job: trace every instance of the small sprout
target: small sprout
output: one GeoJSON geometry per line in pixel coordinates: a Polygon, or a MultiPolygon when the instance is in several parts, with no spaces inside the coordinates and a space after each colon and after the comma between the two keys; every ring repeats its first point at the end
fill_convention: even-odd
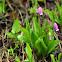
{"type": "Polygon", "coordinates": [[[40,7],[37,9],[36,7],[36,12],[41,15],[43,15],[42,8],[40,7]]]}
{"type": "Polygon", "coordinates": [[[19,57],[16,56],[15,59],[16,62],[21,62],[19,58],[19,57]]]}
{"type": "Polygon", "coordinates": [[[59,31],[59,29],[57,23],[54,23],[54,25],[55,31],[59,31]]]}
{"type": "Polygon", "coordinates": [[[51,42],[51,33],[49,31],[49,39],[51,42]]]}

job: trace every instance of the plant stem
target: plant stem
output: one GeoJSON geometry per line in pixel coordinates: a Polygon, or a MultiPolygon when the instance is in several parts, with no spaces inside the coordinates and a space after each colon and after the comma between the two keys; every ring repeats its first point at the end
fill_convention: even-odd
{"type": "Polygon", "coordinates": [[[27,0],[28,6],[29,7],[30,7],[30,3],[29,2],[30,0],[27,0]]]}
{"type": "Polygon", "coordinates": [[[23,58],[23,62],[24,60],[24,43],[22,41],[22,48],[23,58]]]}
{"type": "Polygon", "coordinates": [[[45,6],[45,10],[46,8],[46,0],[44,0],[45,6]]]}
{"type": "Polygon", "coordinates": [[[39,38],[41,35],[41,25],[40,18],[38,19],[39,27],[39,38]]]}
{"type": "Polygon", "coordinates": [[[47,62],[45,58],[44,57],[43,55],[43,62],[47,62]]]}

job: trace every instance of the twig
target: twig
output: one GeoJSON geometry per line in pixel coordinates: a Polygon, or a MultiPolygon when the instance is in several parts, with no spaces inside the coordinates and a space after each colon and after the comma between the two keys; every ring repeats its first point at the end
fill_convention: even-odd
{"type": "MultiPolygon", "coordinates": [[[[54,31],[54,35],[57,41],[58,40],[59,40],[58,37],[58,33],[57,35],[54,31]]],[[[59,41],[59,44],[60,49],[61,49],[61,45],[59,41]]]]}
{"type": "Polygon", "coordinates": [[[47,62],[45,58],[44,57],[43,55],[43,62],[47,62]]]}
{"type": "Polygon", "coordinates": [[[8,4],[12,11],[14,11],[14,10],[9,1],[7,0],[6,0],[8,4]]]}
{"type": "MultiPolygon", "coordinates": [[[[24,42],[22,40],[22,49],[23,57],[23,61],[22,62],[24,61],[24,42]]],[[[22,32],[21,35],[23,34],[22,32]]]]}
{"type": "Polygon", "coordinates": [[[46,0],[44,2],[45,6],[45,10],[46,8],[46,0]]]}
{"type": "Polygon", "coordinates": [[[23,24],[23,19],[21,11],[18,9],[20,15],[21,15],[22,22],[23,24]]]}
{"type": "Polygon", "coordinates": [[[7,59],[7,62],[9,62],[9,57],[7,52],[5,51],[7,59]]]}

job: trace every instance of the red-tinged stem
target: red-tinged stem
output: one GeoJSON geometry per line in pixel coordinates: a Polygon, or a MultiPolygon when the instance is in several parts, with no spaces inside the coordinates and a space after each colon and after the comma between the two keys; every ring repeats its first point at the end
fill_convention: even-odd
{"type": "Polygon", "coordinates": [[[58,34],[60,34],[60,31],[58,31],[58,34]]]}

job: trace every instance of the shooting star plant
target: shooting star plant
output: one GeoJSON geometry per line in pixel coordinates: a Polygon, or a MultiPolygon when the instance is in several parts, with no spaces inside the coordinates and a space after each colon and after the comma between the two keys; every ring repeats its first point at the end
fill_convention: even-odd
{"type": "Polygon", "coordinates": [[[49,39],[51,42],[51,33],[49,31],[49,39]]]}
{"type": "Polygon", "coordinates": [[[59,31],[59,29],[57,23],[54,23],[54,25],[55,31],[59,31]]]}
{"type": "Polygon", "coordinates": [[[40,7],[37,9],[36,7],[36,11],[39,15],[43,15],[42,8],[40,7]]]}
{"type": "MultiPolygon", "coordinates": [[[[32,58],[33,60],[32,56],[33,58],[32,52],[32,48],[35,48],[37,50],[36,55],[39,59],[41,54],[43,55],[41,56],[46,56],[51,53],[51,52],[57,50],[55,48],[60,41],[58,40],[54,40],[54,35],[52,35],[55,34],[51,31],[53,30],[51,29],[47,26],[49,26],[47,23],[47,21],[45,21],[45,27],[44,26],[41,27],[40,25],[40,32],[39,29],[39,23],[37,21],[37,17],[33,17],[33,21],[34,31],[30,26],[30,24],[28,20],[26,18],[26,28],[21,27],[19,21],[20,20],[15,20],[13,26],[12,25],[12,29],[11,33],[7,32],[6,34],[11,38],[13,39],[14,37],[17,41],[18,39],[21,44],[23,40],[25,42],[27,46],[26,45],[26,50],[27,56],[29,60],[29,62],[33,62],[32,58]],[[21,31],[23,34],[24,35],[21,35],[17,32],[21,31]],[[48,27],[47,31],[45,28],[46,27],[48,27]],[[49,36],[50,34],[50,40],[49,40],[49,36]],[[48,33],[50,32],[53,34],[51,34],[48,33]],[[51,43],[50,41],[51,40],[51,43]]],[[[40,21],[40,20],[39,19],[39,21],[40,21]]]]}

